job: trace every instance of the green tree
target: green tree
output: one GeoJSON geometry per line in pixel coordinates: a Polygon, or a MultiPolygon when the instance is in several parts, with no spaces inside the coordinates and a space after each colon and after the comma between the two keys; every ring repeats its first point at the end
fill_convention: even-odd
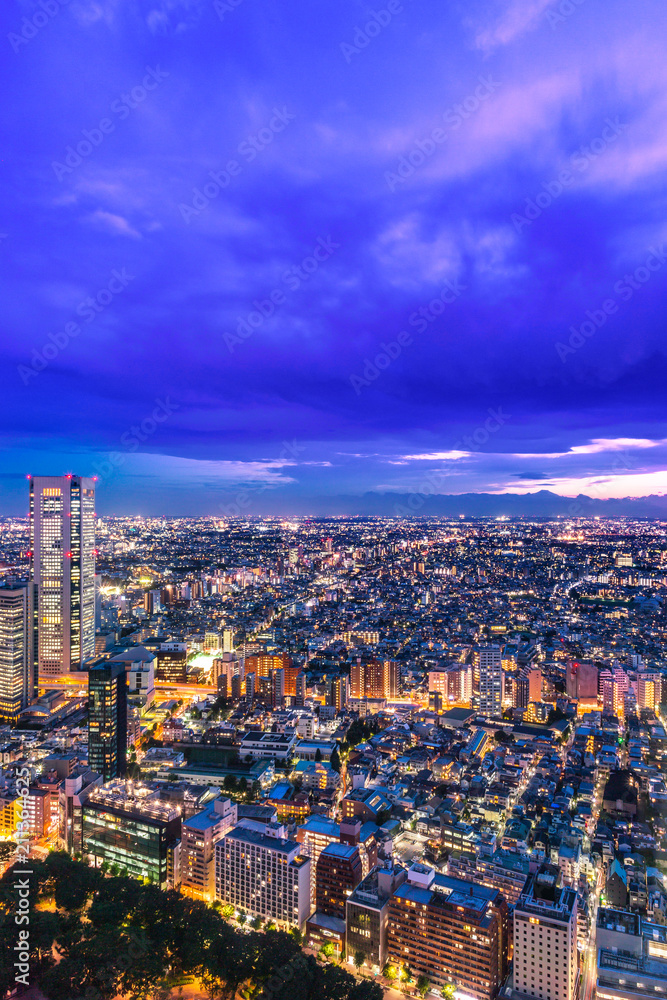
{"type": "Polygon", "coordinates": [[[324,944],[320,949],[320,954],[329,959],[334,953],[335,949],[333,943],[330,941],[324,944]]]}
{"type": "Polygon", "coordinates": [[[332,768],[335,772],[340,773],[341,769],[341,760],[339,750],[337,745],[332,751],[330,759],[330,764],[332,768]]]}
{"type": "Polygon", "coordinates": [[[421,997],[425,997],[425,996],[429,989],[430,985],[430,980],[424,975],[419,975],[416,982],[416,987],[418,992],[421,997]]]}
{"type": "Polygon", "coordinates": [[[362,950],[356,950],[354,953],[353,960],[355,965],[357,969],[360,969],[364,964],[366,960],[366,953],[362,950]]]}
{"type": "Polygon", "coordinates": [[[10,860],[17,847],[16,843],[12,841],[8,841],[0,843],[0,864],[3,864],[10,860]]]}
{"type": "Polygon", "coordinates": [[[322,760],[322,754],[320,749],[319,746],[316,750],[315,757],[315,761],[317,762],[321,762],[322,760]]]}
{"type": "Polygon", "coordinates": [[[383,969],[383,976],[392,982],[396,980],[398,973],[396,966],[388,962],[383,969]]]}
{"type": "Polygon", "coordinates": [[[378,982],[372,979],[363,979],[352,986],[347,994],[347,1000],[383,1000],[384,993],[382,988],[378,982]]]}

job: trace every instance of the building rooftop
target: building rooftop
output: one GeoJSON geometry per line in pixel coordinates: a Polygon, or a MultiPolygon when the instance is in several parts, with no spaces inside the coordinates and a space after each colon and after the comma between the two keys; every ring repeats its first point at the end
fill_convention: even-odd
{"type": "Polygon", "coordinates": [[[358,848],[353,845],[341,844],[343,843],[332,842],[321,852],[320,857],[323,855],[332,856],[342,859],[348,859],[354,857],[358,852],[358,848]]]}
{"type": "Polygon", "coordinates": [[[298,850],[300,845],[293,841],[284,838],[269,836],[260,832],[240,826],[237,826],[227,834],[221,843],[229,839],[237,840],[241,841],[275,851],[288,854],[298,850]]]}

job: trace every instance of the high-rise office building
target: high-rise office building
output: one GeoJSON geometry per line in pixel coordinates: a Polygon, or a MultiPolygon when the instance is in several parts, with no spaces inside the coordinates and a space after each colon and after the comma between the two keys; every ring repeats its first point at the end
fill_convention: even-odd
{"type": "Polygon", "coordinates": [[[157,652],[157,661],[155,673],[155,679],[161,682],[178,683],[187,683],[187,643],[171,642],[163,642],[157,652]]]}
{"type": "Polygon", "coordinates": [[[18,587],[0,589],[0,718],[14,723],[36,692],[36,679],[34,667],[33,624],[33,589],[31,584],[18,587]]]}
{"type": "Polygon", "coordinates": [[[120,662],[106,662],[92,668],[89,673],[88,734],[88,762],[91,769],[102,775],[105,782],[124,774],[126,769],[126,759],[128,728],[127,709],[127,686],[125,664],[120,662]]]}
{"type": "Polygon", "coordinates": [[[95,480],[70,475],[62,477],[30,477],[30,560],[32,579],[35,586],[34,618],[38,675],[46,680],[77,670],[95,654],[95,480]]]}

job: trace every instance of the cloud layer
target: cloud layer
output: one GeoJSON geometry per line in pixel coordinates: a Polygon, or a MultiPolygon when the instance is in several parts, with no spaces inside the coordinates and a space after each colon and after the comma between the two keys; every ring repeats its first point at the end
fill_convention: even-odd
{"type": "Polygon", "coordinates": [[[412,0],[385,14],[351,0],[292,6],[273,0],[125,0],[71,0],[46,21],[40,4],[13,0],[0,11],[5,45],[0,247],[2,433],[0,503],[6,513],[25,509],[25,473],[105,470],[111,453],[122,457],[100,483],[100,510],[203,511],[250,485],[292,496],[410,490],[428,473],[443,477],[442,492],[588,492],[600,497],[663,492],[666,451],[664,300],[667,278],[664,172],[667,161],[667,68],[663,50],[667,13],[661,0],[645,0],[641,19],[620,0],[498,0],[437,8],[412,0]]]}

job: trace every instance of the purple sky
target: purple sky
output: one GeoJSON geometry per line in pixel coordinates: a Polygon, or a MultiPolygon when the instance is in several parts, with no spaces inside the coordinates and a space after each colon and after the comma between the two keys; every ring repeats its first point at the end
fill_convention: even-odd
{"type": "Polygon", "coordinates": [[[0,513],[24,513],[27,474],[100,474],[100,512],[215,513],[246,489],[263,510],[296,497],[413,489],[430,480],[442,493],[554,491],[565,495],[638,496],[667,491],[665,292],[667,288],[667,65],[665,0],[566,0],[467,0],[442,4],[418,0],[298,0],[6,0],[1,9],[3,149],[0,161],[1,392],[0,513]]]}

